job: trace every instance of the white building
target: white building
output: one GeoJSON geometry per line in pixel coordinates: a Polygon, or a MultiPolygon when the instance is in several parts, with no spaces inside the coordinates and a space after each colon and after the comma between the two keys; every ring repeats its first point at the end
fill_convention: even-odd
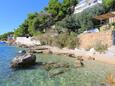
{"type": "Polygon", "coordinates": [[[77,4],[77,6],[75,8],[74,14],[79,13],[88,8],[98,4],[102,4],[102,0],[80,0],[79,4],[77,4]]]}

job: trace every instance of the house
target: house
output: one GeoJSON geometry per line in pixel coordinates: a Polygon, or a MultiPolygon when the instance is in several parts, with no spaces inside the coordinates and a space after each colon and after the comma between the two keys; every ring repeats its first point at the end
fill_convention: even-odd
{"type": "Polygon", "coordinates": [[[102,4],[102,0],[80,0],[79,4],[77,4],[77,6],[75,8],[74,14],[79,13],[86,9],[96,5],[98,4],[102,4]]]}
{"type": "Polygon", "coordinates": [[[110,24],[115,23],[115,12],[108,12],[110,13],[103,14],[95,17],[95,19],[99,20],[100,22],[100,30],[110,30],[111,28],[111,30],[115,29],[115,27],[110,24]]]}

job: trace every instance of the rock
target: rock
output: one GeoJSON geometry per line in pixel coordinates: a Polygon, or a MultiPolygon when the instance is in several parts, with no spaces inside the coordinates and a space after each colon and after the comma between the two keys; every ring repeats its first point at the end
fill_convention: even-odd
{"type": "Polygon", "coordinates": [[[92,55],[96,54],[96,52],[94,48],[91,48],[88,53],[88,56],[94,56],[92,55]]]}
{"type": "Polygon", "coordinates": [[[68,54],[69,57],[75,58],[77,57],[73,54],[68,54]]]}
{"type": "Polygon", "coordinates": [[[23,44],[17,44],[18,47],[24,48],[28,48],[28,46],[23,44]]]}
{"type": "Polygon", "coordinates": [[[48,71],[52,70],[50,69],[61,68],[69,68],[69,65],[68,64],[64,64],[51,62],[52,63],[47,63],[42,66],[48,71]]]}
{"type": "Polygon", "coordinates": [[[18,51],[18,55],[19,54],[23,55],[27,53],[26,52],[25,50],[22,50],[18,51]]]}
{"type": "Polygon", "coordinates": [[[83,56],[77,56],[77,60],[82,61],[84,61],[83,56]]]}
{"type": "Polygon", "coordinates": [[[100,86],[112,86],[107,83],[101,83],[100,86]]]}
{"type": "Polygon", "coordinates": [[[11,65],[12,68],[23,68],[31,66],[35,64],[36,62],[36,56],[32,54],[28,54],[30,53],[26,54],[25,54],[21,56],[16,57],[12,60],[11,65]]]}
{"type": "Polygon", "coordinates": [[[115,86],[115,73],[111,73],[107,76],[107,80],[108,82],[111,86],[115,86]]]}
{"type": "Polygon", "coordinates": [[[75,62],[75,67],[78,67],[76,68],[80,67],[84,67],[84,65],[83,61],[77,60],[75,62]]]}
{"type": "Polygon", "coordinates": [[[95,60],[95,58],[90,56],[89,55],[88,60],[95,60]]]}
{"type": "Polygon", "coordinates": [[[48,48],[48,50],[43,50],[41,51],[45,54],[52,54],[52,50],[51,52],[48,48]]]}
{"type": "Polygon", "coordinates": [[[30,52],[34,53],[43,53],[43,51],[37,50],[34,50],[30,52]]]}
{"type": "Polygon", "coordinates": [[[61,70],[57,69],[56,71],[56,69],[54,70],[49,72],[50,79],[51,78],[52,78],[59,75],[64,73],[65,71],[66,70],[61,70]]]}

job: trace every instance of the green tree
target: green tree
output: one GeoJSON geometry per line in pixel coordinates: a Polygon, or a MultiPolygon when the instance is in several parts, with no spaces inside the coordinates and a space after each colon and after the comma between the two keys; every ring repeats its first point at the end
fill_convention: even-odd
{"type": "Polygon", "coordinates": [[[57,0],[50,0],[48,4],[48,7],[46,9],[47,12],[52,14],[52,16],[57,16],[60,10],[61,3],[57,0]]]}
{"type": "Polygon", "coordinates": [[[25,19],[24,23],[21,24],[14,32],[14,33],[16,37],[19,36],[26,36],[26,34],[29,34],[28,29],[29,25],[28,27],[28,21],[26,20],[25,19]]]}
{"type": "Polygon", "coordinates": [[[28,14],[28,16],[26,20],[27,20],[28,24],[28,30],[29,34],[34,35],[35,31],[36,32],[34,27],[33,29],[33,22],[36,17],[37,19],[38,13],[34,12],[36,13],[32,13],[28,14]]]}
{"type": "Polygon", "coordinates": [[[53,19],[50,14],[46,13],[39,13],[39,15],[35,18],[33,19],[31,27],[33,30],[33,35],[36,31],[43,32],[53,24],[53,19]]]}
{"type": "Polygon", "coordinates": [[[89,8],[78,14],[75,14],[76,18],[76,22],[78,22],[78,24],[80,27],[80,32],[79,30],[80,33],[84,31],[95,27],[95,22],[98,22],[95,20],[95,16],[102,14],[105,10],[104,9],[102,5],[97,5],[91,8],[89,8]]]}
{"type": "Polygon", "coordinates": [[[72,14],[74,10],[74,8],[78,2],[78,0],[63,0],[62,5],[62,10],[63,10],[65,14],[72,14]]]}
{"type": "Polygon", "coordinates": [[[115,6],[115,0],[103,0],[103,4],[106,10],[108,11],[109,9],[113,9],[115,6]]]}
{"type": "Polygon", "coordinates": [[[63,19],[63,20],[57,23],[56,25],[56,27],[60,27],[60,29],[63,29],[63,30],[59,30],[59,31],[63,31],[63,32],[68,31],[70,33],[70,32],[78,32],[79,27],[81,27],[78,25],[78,22],[75,20],[75,16],[74,15],[71,15],[71,16],[66,16],[66,18],[63,19]],[[66,28],[66,29],[63,28],[66,28]],[[67,30],[66,30],[67,29],[67,30]],[[64,31],[63,31],[64,30],[64,31]]]}
{"type": "Polygon", "coordinates": [[[8,36],[10,36],[10,35],[15,33],[13,32],[8,32],[6,33],[5,33],[1,35],[0,36],[0,40],[7,40],[8,36]]]}

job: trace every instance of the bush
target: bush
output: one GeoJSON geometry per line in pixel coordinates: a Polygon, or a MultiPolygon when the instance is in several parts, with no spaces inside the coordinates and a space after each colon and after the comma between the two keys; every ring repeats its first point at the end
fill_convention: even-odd
{"type": "Polygon", "coordinates": [[[106,44],[102,44],[101,42],[97,42],[95,46],[94,47],[95,50],[101,53],[106,51],[108,49],[108,45],[106,44]]]}
{"type": "Polygon", "coordinates": [[[62,33],[57,36],[52,36],[49,34],[44,34],[37,37],[38,40],[40,40],[42,45],[45,45],[56,46],[60,48],[64,48],[65,47],[73,49],[74,48],[79,47],[79,39],[78,39],[76,34],[74,33],[69,33],[71,34],[67,33],[62,33]]]}
{"type": "Polygon", "coordinates": [[[55,43],[56,45],[54,46],[57,46],[61,48],[67,47],[68,48],[73,49],[77,47],[79,47],[79,39],[78,39],[76,34],[72,33],[68,34],[70,33],[63,33],[59,34],[59,36],[54,40],[56,40],[55,43]]]}
{"type": "Polygon", "coordinates": [[[46,34],[42,34],[37,36],[36,35],[35,39],[40,40],[42,46],[43,45],[52,45],[53,37],[50,36],[52,35],[46,34]]]}
{"type": "Polygon", "coordinates": [[[113,22],[112,25],[115,26],[115,22],[113,22]]]}

